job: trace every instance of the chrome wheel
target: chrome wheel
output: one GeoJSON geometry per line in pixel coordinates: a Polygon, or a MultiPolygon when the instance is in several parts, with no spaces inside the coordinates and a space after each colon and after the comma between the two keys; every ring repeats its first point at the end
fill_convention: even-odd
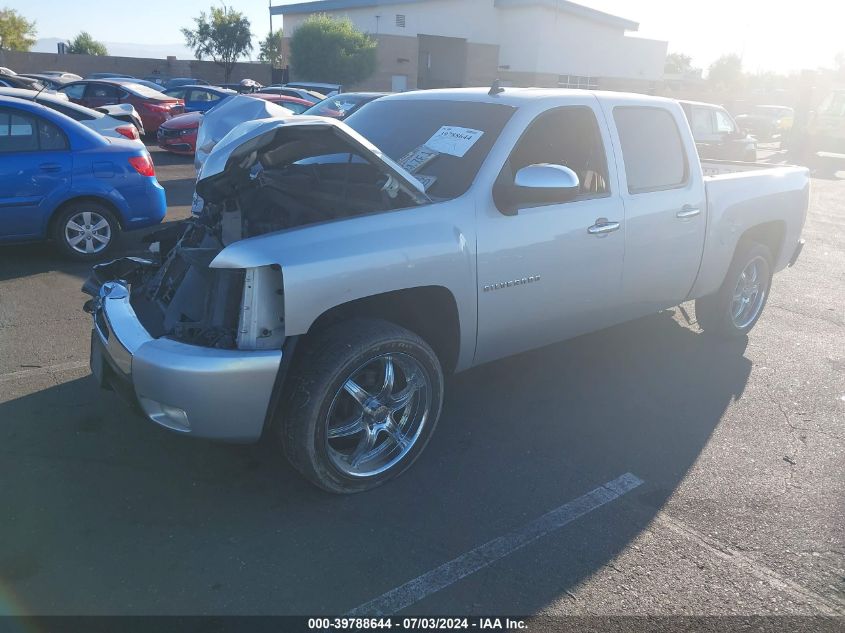
{"type": "Polygon", "coordinates": [[[65,225],[64,233],[65,239],[70,248],[79,253],[86,254],[93,254],[103,251],[110,243],[112,236],[112,229],[107,219],[95,211],[82,211],[70,217],[65,225]]]}
{"type": "Polygon", "coordinates": [[[743,329],[750,325],[758,316],[764,304],[767,290],[768,280],[767,276],[768,264],[762,256],[757,256],[750,260],[741,273],[734,288],[730,311],[734,326],[739,329],[743,329]]]}
{"type": "Polygon", "coordinates": [[[402,460],[414,447],[429,419],[432,400],[432,386],[431,379],[421,363],[411,356],[403,353],[390,353],[373,358],[351,373],[334,397],[328,412],[326,423],[326,439],[329,456],[334,466],[347,475],[355,477],[370,477],[386,471],[402,460]]]}

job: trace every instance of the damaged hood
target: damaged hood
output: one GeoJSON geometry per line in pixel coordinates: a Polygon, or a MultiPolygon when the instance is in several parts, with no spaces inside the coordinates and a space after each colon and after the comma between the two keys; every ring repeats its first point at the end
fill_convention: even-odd
{"type": "MultiPolygon", "coordinates": [[[[323,117],[299,115],[293,116],[248,121],[233,129],[219,141],[204,161],[199,173],[197,191],[201,195],[210,182],[224,179],[227,168],[233,164],[251,160],[252,155],[266,146],[277,142],[289,131],[301,132],[310,130],[321,133],[330,131],[339,139],[349,146],[350,151],[359,154],[393,178],[402,189],[418,202],[429,201],[421,182],[364,137],[341,121],[323,117]]],[[[200,128],[200,136],[206,125],[205,119],[200,128]]],[[[199,157],[199,141],[197,154],[199,157]]]]}
{"type": "Polygon", "coordinates": [[[233,95],[226,98],[218,105],[203,115],[197,136],[195,159],[195,167],[199,174],[204,163],[215,146],[235,128],[245,122],[260,119],[291,117],[294,113],[285,108],[264,100],[241,95],[233,95]]]}

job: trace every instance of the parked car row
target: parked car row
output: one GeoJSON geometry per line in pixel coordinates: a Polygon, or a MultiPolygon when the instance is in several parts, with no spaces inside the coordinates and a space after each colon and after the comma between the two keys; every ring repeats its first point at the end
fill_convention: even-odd
{"type": "MultiPolygon", "coordinates": [[[[161,148],[174,153],[192,155],[196,153],[198,133],[204,114],[210,111],[228,96],[237,95],[233,91],[219,92],[223,89],[202,86],[187,86],[166,91],[167,94],[185,99],[185,109],[187,113],[172,118],[160,126],[157,135],[158,144],[161,148]]],[[[326,117],[342,120],[368,103],[384,95],[386,93],[344,93],[315,102],[278,92],[259,92],[242,96],[266,101],[286,109],[275,114],[280,116],[286,112],[296,115],[301,114],[326,117]]],[[[274,113],[245,107],[241,121],[248,120],[257,116],[273,116],[274,113]]],[[[230,129],[233,123],[232,114],[227,111],[225,129],[230,129]]]]}

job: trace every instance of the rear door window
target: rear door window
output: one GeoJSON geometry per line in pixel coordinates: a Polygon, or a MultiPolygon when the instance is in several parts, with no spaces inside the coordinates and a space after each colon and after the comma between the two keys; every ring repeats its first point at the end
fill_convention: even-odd
{"type": "Polygon", "coordinates": [[[81,84],[72,84],[68,86],[63,87],[60,91],[67,95],[71,99],[82,99],[86,89],[86,84],[79,83],[81,84]]]}
{"type": "Polygon", "coordinates": [[[85,92],[85,97],[89,99],[98,99],[117,100],[119,99],[120,91],[116,86],[108,84],[91,83],[85,92]]]}
{"type": "Polygon", "coordinates": [[[55,151],[66,150],[69,148],[67,138],[63,131],[51,122],[39,118],[37,120],[39,143],[39,149],[43,151],[55,151]]]}
{"type": "Polygon", "coordinates": [[[613,109],[614,120],[617,128],[621,146],[629,193],[635,194],[683,187],[687,181],[689,172],[685,149],[676,123],[671,113],[663,108],[644,106],[620,106],[613,109]]]}

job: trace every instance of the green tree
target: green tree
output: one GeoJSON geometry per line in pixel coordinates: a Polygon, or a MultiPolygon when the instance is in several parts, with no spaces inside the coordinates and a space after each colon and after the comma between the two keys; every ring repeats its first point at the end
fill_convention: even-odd
{"type": "Polygon", "coordinates": [[[6,50],[27,51],[32,47],[35,42],[36,29],[34,21],[29,21],[15,10],[6,8],[0,9],[0,50],[6,50]]]}
{"type": "Polygon", "coordinates": [[[370,36],[356,29],[349,19],[336,19],[324,14],[309,17],[293,34],[290,44],[290,62],[295,78],[343,84],[355,84],[367,79],[375,72],[377,42],[370,36]]]}
{"type": "Polygon", "coordinates": [[[685,75],[689,73],[693,70],[691,57],[682,53],[670,53],[666,55],[665,61],[664,72],[668,74],[672,74],[685,75]]]}
{"type": "Polygon", "coordinates": [[[728,90],[735,90],[741,88],[744,80],[741,58],[735,54],[728,54],[721,57],[711,64],[708,71],[708,81],[715,86],[721,89],[728,90]]]}
{"type": "Polygon", "coordinates": [[[259,44],[259,60],[265,63],[269,63],[273,68],[282,68],[284,59],[283,32],[280,30],[273,33],[269,33],[259,44]]]}
{"type": "Polygon", "coordinates": [[[100,42],[95,40],[88,32],[82,31],[72,40],[67,45],[67,53],[72,54],[79,54],[99,56],[108,56],[107,48],[100,42]]]}
{"type": "Polygon", "coordinates": [[[185,28],[181,29],[188,47],[192,49],[198,61],[208,56],[224,70],[225,82],[228,83],[235,63],[253,49],[251,27],[249,20],[242,13],[224,5],[222,8],[211,6],[209,15],[202,11],[199,18],[193,19],[197,27],[193,30],[185,28]]]}

